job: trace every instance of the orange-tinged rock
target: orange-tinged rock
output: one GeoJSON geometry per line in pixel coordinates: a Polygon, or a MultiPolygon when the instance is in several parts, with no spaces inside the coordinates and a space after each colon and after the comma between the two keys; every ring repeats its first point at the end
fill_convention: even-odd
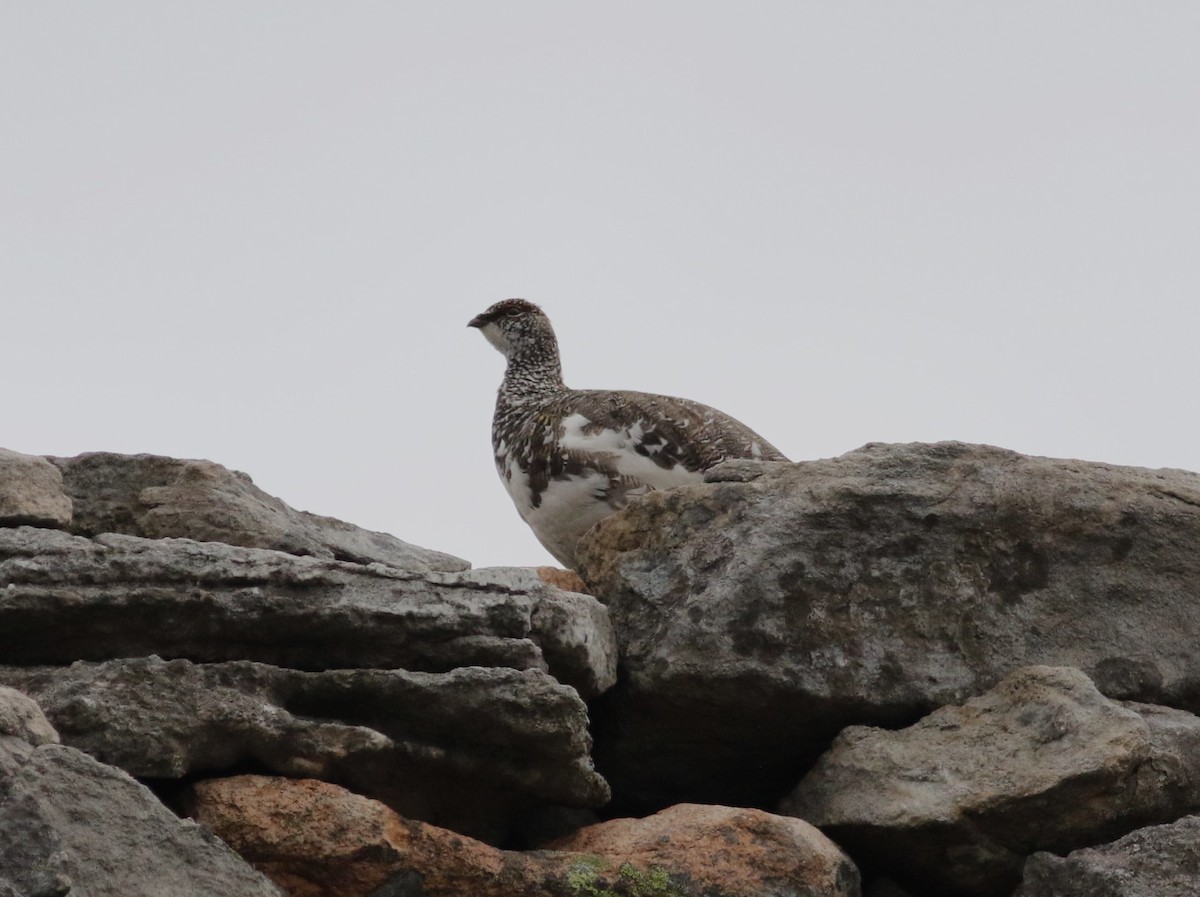
{"type": "Polygon", "coordinates": [[[587,594],[591,594],[588,587],[575,571],[549,566],[536,567],[536,573],[542,581],[565,591],[587,594]]]}
{"type": "Polygon", "coordinates": [[[666,867],[676,876],[686,877],[698,891],[709,887],[728,894],[858,895],[859,874],[844,853],[815,827],[799,819],[775,815],[761,810],[681,803],[646,818],[613,820],[590,826],[548,845],[553,849],[614,857],[640,868],[666,867]]]}
{"type": "Polygon", "coordinates": [[[367,895],[399,874],[421,876],[425,895],[489,893],[483,886],[494,879],[504,865],[501,852],[477,841],[440,828],[400,817],[381,803],[319,780],[295,780],[262,776],[241,776],[197,782],[189,799],[191,813],[293,897],[353,897],[367,895]]]}
{"type": "Polygon", "coordinates": [[[859,897],[858,874],[847,858],[817,830],[802,821],[758,811],[683,804],[643,820],[616,820],[589,827],[556,843],[556,849],[528,852],[502,851],[453,832],[400,817],[383,804],[321,781],[255,776],[240,776],[197,783],[189,796],[190,812],[293,897],[368,897],[387,884],[387,893],[419,894],[423,897],[583,897],[589,895],[656,897],[859,897]]]}

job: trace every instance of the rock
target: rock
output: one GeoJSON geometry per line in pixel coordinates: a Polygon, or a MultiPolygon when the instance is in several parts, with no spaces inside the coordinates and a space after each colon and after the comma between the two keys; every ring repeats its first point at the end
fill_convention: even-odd
{"type": "Polygon", "coordinates": [[[535,568],[536,573],[543,582],[566,591],[590,594],[587,586],[575,571],[549,566],[543,566],[535,568]]]}
{"type": "Polygon", "coordinates": [[[597,848],[586,853],[543,851],[524,853],[497,850],[435,827],[402,819],[378,803],[320,782],[242,776],[197,783],[188,802],[193,813],[294,897],[353,897],[389,894],[420,894],[424,897],[577,897],[589,894],[621,894],[645,897],[849,897],[858,895],[856,872],[843,855],[817,831],[801,822],[749,811],[709,807],[678,808],[654,819],[613,821],[577,835],[578,843],[597,848]]]}
{"type": "Polygon", "coordinates": [[[1200,892],[1200,817],[1190,816],[1171,824],[1147,827],[1100,847],[1077,850],[1064,858],[1043,852],[1036,854],[1026,862],[1023,883],[1012,897],[1193,897],[1200,892]]]}
{"type": "MultiPolygon", "coordinates": [[[[223,844],[191,822],[177,819],[145,788],[120,771],[101,764],[77,750],[37,739],[33,743],[7,733],[0,735],[0,893],[26,897],[163,897],[278,897],[280,892],[223,844]]],[[[26,718],[29,714],[27,701],[14,701],[9,691],[0,692],[0,719],[26,718]]]]}
{"type": "Polygon", "coordinates": [[[466,570],[470,565],[467,561],[409,544],[387,534],[368,531],[332,518],[300,512],[256,487],[248,476],[209,461],[180,459],[144,454],[87,453],[73,458],[49,458],[62,471],[62,483],[74,504],[75,512],[71,530],[78,534],[122,533],[151,539],[181,538],[268,549],[364,564],[376,562],[420,573],[466,570]]]}
{"type": "Polygon", "coordinates": [[[864,865],[920,892],[987,897],[1007,897],[1019,881],[1025,857],[1039,849],[1060,852],[1103,841],[1148,823],[1168,821],[1200,808],[1200,719],[1187,712],[1108,700],[1078,669],[1030,667],[1011,674],[991,691],[960,706],[941,708],[911,727],[898,731],[858,727],[847,728],[779,809],[816,824],[864,865]]]}
{"type": "Polygon", "coordinates": [[[305,541],[315,532],[329,544],[329,528],[305,530],[312,519],[255,490],[249,480],[211,464],[160,458],[92,455],[60,462],[79,509],[74,526],[81,532],[122,529],[155,535],[155,539],[111,531],[89,536],[25,526],[0,528],[0,664],[0,680],[38,696],[68,743],[138,776],[168,783],[202,772],[238,768],[331,779],[382,799],[410,815],[496,841],[525,815],[547,806],[598,807],[609,798],[608,786],[591,765],[586,700],[614,682],[617,651],[606,608],[592,597],[547,586],[532,569],[437,570],[426,555],[419,564],[390,548],[370,565],[332,558],[332,554],[371,557],[367,549],[335,552],[305,541]],[[168,537],[174,531],[209,539],[270,542],[289,551],[168,537]]]}
{"type": "Polygon", "coordinates": [[[292,897],[365,897],[377,894],[419,894],[423,897],[509,895],[524,894],[513,887],[523,868],[514,875],[501,851],[444,829],[402,818],[382,804],[325,782],[253,776],[198,781],[185,801],[188,812],[224,840],[292,897]]]}
{"type": "Polygon", "coordinates": [[[1196,474],[1027,457],[992,447],[942,443],[934,445],[870,445],[839,458],[798,464],[730,462],[709,471],[704,485],[652,493],[593,528],[580,542],[578,572],[612,613],[622,657],[621,683],[593,707],[597,765],[613,786],[616,809],[642,811],[686,800],[772,807],[839,730],[849,724],[906,725],[935,708],[984,691],[1014,669],[1034,663],[1079,666],[1110,696],[1200,710],[1200,480],[1196,474]]]}
{"type": "Polygon", "coordinates": [[[859,871],[836,845],[808,823],[752,809],[686,804],[674,806],[644,819],[616,819],[583,829],[548,846],[556,850],[605,856],[645,869],[666,869],[675,880],[687,882],[688,892],[769,895],[859,895],[859,871]]]}
{"type": "Polygon", "coordinates": [[[34,746],[59,742],[59,736],[44,715],[37,703],[23,693],[0,685],[0,737],[11,736],[34,746]]]}
{"type": "Polygon", "coordinates": [[[586,708],[576,693],[538,670],[466,668],[438,674],[385,670],[296,671],[249,662],[206,664],[151,658],[74,664],[69,667],[0,667],[0,681],[36,697],[66,743],[141,778],[179,779],[202,772],[251,768],[336,782],[384,801],[407,815],[490,840],[503,839],[513,821],[528,807],[549,804],[596,808],[608,800],[608,786],[592,767],[586,708]]]}
{"type": "Polygon", "coordinates": [[[615,679],[615,646],[606,610],[592,597],[555,590],[530,571],[503,568],[455,573],[414,573],[375,563],[368,566],[214,543],[108,534],[89,539],[57,531],[22,527],[0,529],[0,597],[0,663],[51,664],[153,655],[211,662],[245,659],[305,670],[366,666],[438,672],[465,666],[500,666],[518,669],[546,669],[590,699],[615,679]]]}
{"type": "Polygon", "coordinates": [[[28,525],[65,528],[72,521],[72,502],[63,489],[63,480],[58,470],[45,459],[0,448],[0,526],[28,525]]]}

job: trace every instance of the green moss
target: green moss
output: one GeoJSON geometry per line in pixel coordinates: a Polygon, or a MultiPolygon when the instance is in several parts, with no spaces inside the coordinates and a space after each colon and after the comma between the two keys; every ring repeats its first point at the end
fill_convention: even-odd
{"type": "Polygon", "coordinates": [[[602,872],[607,872],[608,864],[600,857],[583,857],[568,871],[567,882],[572,892],[580,897],[686,897],[683,891],[673,883],[669,872],[661,867],[654,867],[643,872],[627,862],[618,867],[616,881],[611,881],[602,872]]]}

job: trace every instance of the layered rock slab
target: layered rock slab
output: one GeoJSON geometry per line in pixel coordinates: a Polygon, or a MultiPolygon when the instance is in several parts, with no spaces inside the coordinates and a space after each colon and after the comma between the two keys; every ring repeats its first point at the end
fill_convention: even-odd
{"type": "Polygon", "coordinates": [[[596,707],[596,762],[613,785],[617,806],[642,811],[684,800],[771,806],[842,727],[851,724],[902,725],[941,705],[980,693],[1016,668],[1034,663],[1079,666],[1112,696],[1200,710],[1200,475],[1030,457],[983,445],[942,444],[872,445],[835,459],[794,464],[726,463],[708,472],[704,485],[653,493],[596,526],[580,541],[578,572],[611,611],[622,654],[622,680],[596,707]]]}
{"type": "Polygon", "coordinates": [[[413,545],[388,534],[365,530],[333,518],[299,511],[256,487],[249,476],[210,461],[182,459],[146,454],[129,455],[96,451],[70,458],[49,458],[61,473],[60,484],[75,508],[69,527],[77,534],[121,533],[153,539],[182,538],[273,550],[364,564],[377,562],[419,573],[461,571],[470,567],[468,561],[413,545]]]}
{"type": "Polygon", "coordinates": [[[1109,844],[1075,851],[1064,857],[1046,853],[1035,854],[1025,865],[1023,882],[1012,897],[1193,897],[1200,892],[1200,817],[1190,816],[1170,824],[1146,827],[1109,844]]]}
{"type": "Polygon", "coordinates": [[[0,667],[0,681],[36,698],[66,743],[143,779],[175,779],[227,769],[255,769],[336,782],[383,801],[405,814],[489,840],[500,839],[521,811],[538,805],[601,806],[610,796],[606,784],[591,766],[587,710],[575,691],[537,670],[466,668],[438,674],[385,670],[296,671],[249,662],[210,664],[142,658],[54,667],[0,667]]]}
{"type": "Polygon", "coordinates": [[[414,573],[375,563],[367,566],[218,543],[105,534],[91,539],[28,526],[0,530],[0,663],[33,665],[151,655],[207,662],[250,660],[303,670],[362,667],[438,672],[469,665],[547,670],[588,698],[608,687],[615,678],[615,645],[606,610],[593,597],[560,591],[542,582],[532,570],[498,568],[457,573],[414,573]]]}
{"type": "Polygon", "coordinates": [[[1167,822],[1200,808],[1200,718],[1186,712],[1105,698],[1079,670],[1032,666],[1010,675],[987,693],[964,704],[939,709],[911,727],[898,731],[861,727],[847,728],[779,809],[816,824],[873,872],[881,872],[916,890],[974,897],[1007,897],[1019,881],[1025,858],[1036,851],[1062,852],[1103,841],[1152,822],[1167,822]]]}
{"type": "Polygon", "coordinates": [[[0,739],[0,893],[30,897],[64,897],[70,893],[98,897],[230,897],[280,897],[281,892],[222,843],[192,822],[177,819],[148,790],[123,773],[102,764],[82,752],[57,744],[47,723],[31,711],[27,699],[0,688],[0,719],[24,721],[19,727],[6,724],[0,739]]]}
{"type": "Polygon", "coordinates": [[[527,852],[501,851],[435,827],[403,819],[381,805],[322,782],[241,776],[197,783],[188,801],[190,811],[295,897],[362,897],[385,894],[420,894],[426,897],[576,897],[587,894],[637,895],[657,897],[858,897],[857,873],[844,855],[815,829],[802,822],[755,811],[715,807],[678,807],[647,820],[619,820],[588,829],[561,843],[561,849],[527,852]]]}

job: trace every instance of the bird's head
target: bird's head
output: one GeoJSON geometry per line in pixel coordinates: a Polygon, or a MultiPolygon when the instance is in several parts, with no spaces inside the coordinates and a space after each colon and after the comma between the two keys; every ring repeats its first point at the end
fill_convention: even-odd
{"type": "Polygon", "coordinates": [[[508,359],[527,354],[538,354],[556,350],[556,342],[549,319],[537,305],[524,299],[514,298],[497,302],[468,322],[468,326],[480,329],[485,338],[508,359]]]}

